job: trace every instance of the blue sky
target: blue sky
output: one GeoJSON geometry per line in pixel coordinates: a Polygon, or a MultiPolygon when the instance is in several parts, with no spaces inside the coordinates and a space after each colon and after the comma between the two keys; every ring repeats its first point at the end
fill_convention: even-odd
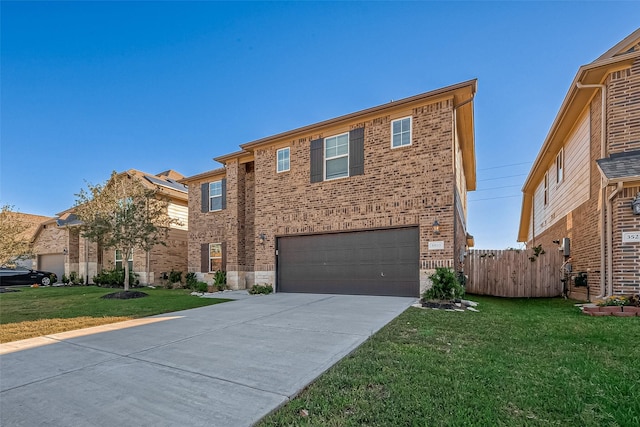
{"type": "Polygon", "coordinates": [[[20,212],[52,216],[72,206],[80,189],[106,180],[112,170],[121,171],[132,168],[155,174],[171,168],[187,176],[220,167],[211,158],[239,150],[239,144],[477,77],[479,86],[475,107],[478,190],[469,194],[469,232],[475,236],[477,248],[515,248],[521,203],[520,189],[578,68],[592,61],[640,26],[640,2],[124,2],[0,2],[1,23],[0,127],[0,203],[13,205],[20,212]]]}

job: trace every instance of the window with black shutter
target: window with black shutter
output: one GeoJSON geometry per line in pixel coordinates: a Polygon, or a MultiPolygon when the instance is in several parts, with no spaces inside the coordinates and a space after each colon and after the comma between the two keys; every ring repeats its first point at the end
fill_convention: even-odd
{"type": "Polygon", "coordinates": [[[343,134],[322,139],[317,139],[310,142],[310,183],[320,182],[326,179],[333,179],[364,174],[364,127],[354,129],[347,134],[343,134]],[[348,142],[344,141],[348,138],[348,142]]]}

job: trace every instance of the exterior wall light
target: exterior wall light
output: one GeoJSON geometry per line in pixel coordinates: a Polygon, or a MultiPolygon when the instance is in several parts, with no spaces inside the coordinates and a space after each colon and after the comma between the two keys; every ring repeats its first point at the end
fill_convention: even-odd
{"type": "Polygon", "coordinates": [[[438,221],[436,219],[432,225],[433,233],[435,235],[439,235],[440,233],[440,225],[438,221]]]}
{"type": "Polygon", "coordinates": [[[264,233],[260,233],[258,236],[258,240],[261,245],[263,245],[265,244],[266,236],[264,233]]]}
{"type": "Polygon", "coordinates": [[[638,193],[636,197],[632,202],[632,206],[633,212],[635,215],[640,215],[640,193],[638,193]]]}

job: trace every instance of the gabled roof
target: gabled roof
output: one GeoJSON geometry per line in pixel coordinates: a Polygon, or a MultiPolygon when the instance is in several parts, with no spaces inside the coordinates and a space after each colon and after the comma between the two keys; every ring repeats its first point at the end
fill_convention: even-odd
{"type": "Polygon", "coordinates": [[[16,212],[11,212],[10,214],[12,219],[21,223],[26,227],[24,231],[21,234],[22,237],[31,241],[34,239],[38,232],[41,225],[42,224],[53,219],[52,217],[16,212]]]}
{"type": "Polygon", "coordinates": [[[605,176],[609,184],[613,184],[619,182],[640,181],[640,150],[625,152],[611,154],[608,158],[605,158],[596,160],[598,166],[605,176]]]}
{"type": "Polygon", "coordinates": [[[131,169],[118,175],[127,174],[139,178],[142,184],[151,189],[158,190],[159,192],[177,199],[185,201],[188,199],[188,187],[177,180],[169,177],[169,173],[177,177],[177,176],[184,177],[181,175],[174,171],[168,171],[155,175],[149,174],[135,169],[131,169]]]}
{"type": "MultiPolygon", "coordinates": [[[[176,171],[170,170],[162,172],[156,175],[149,174],[135,169],[130,169],[117,175],[129,174],[127,175],[138,178],[141,183],[146,187],[150,189],[157,190],[161,193],[172,198],[186,202],[188,199],[188,187],[177,180],[185,177],[176,171]]],[[[71,226],[80,224],[75,215],[75,208],[72,207],[56,214],[57,218],[54,219],[58,226],[71,226]]]]}
{"type": "Polygon", "coordinates": [[[565,97],[558,113],[531,169],[522,189],[523,198],[518,236],[518,241],[525,242],[528,238],[533,200],[535,189],[543,179],[545,172],[555,159],[557,153],[564,144],[574,125],[599,89],[596,87],[578,88],[578,84],[602,84],[610,73],[629,68],[640,56],[640,48],[636,47],[640,40],[640,29],[638,29],[593,62],[580,67],[565,97]]]}

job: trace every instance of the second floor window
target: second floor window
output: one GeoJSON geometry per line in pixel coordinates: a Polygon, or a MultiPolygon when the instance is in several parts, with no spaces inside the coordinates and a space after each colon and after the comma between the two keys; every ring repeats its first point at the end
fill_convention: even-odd
{"type": "Polygon", "coordinates": [[[277,173],[282,172],[289,171],[290,167],[290,147],[277,150],[277,173]]]}
{"type": "Polygon", "coordinates": [[[329,180],[349,176],[349,133],[345,133],[343,134],[331,137],[325,139],[325,179],[329,180]]]}
{"type": "Polygon", "coordinates": [[[222,209],[222,181],[217,181],[209,183],[209,211],[217,211],[222,209]]]}
{"type": "Polygon", "coordinates": [[[411,117],[404,118],[392,121],[392,148],[395,148],[403,146],[411,145],[411,117]]]}
{"type": "Polygon", "coordinates": [[[564,158],[564,151],[565,150],[561,149],[556,158],[556,182],[559,183],[563,181],[564,158]]]}

